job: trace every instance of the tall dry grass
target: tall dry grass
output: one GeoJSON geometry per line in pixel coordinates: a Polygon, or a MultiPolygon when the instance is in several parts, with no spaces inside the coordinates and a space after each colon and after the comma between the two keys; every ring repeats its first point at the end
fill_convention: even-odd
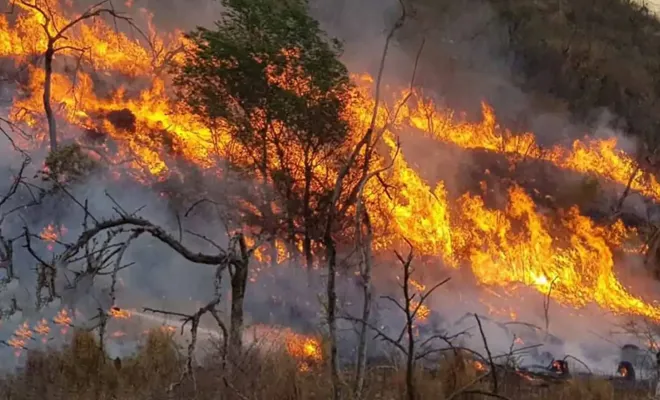
{"type": "MultiPolygon", "coordinates": [[[[76,332],[69,345],[60,350],[36,351],[29,352],[24,370],[0,379],[0,400],[110,400],[218,399],[237,400],[326,400],[331,394],[328,370],[322,365],[310,365],[302,372],[299,361],[288,355],[285,349],[271,348],[266,352],[257,348],[249,349],[237,359],[225,362],[216,354],[210,353],[195,370],[195,381],[188,380],[170,392],[172,384],[178,382],[185,367],[185,359],[170,333],[156,330],[148,334],[135,356],[121,360],[120,366],[102,352],[95,337],[88,332],[76,332]]],[[[490,377],[480,378],[483,374],[468,357],[458,353],[447,358],[432,372],[422,370],[416,371],[416,388],[419,399],[456,399],[471,400],[492,398],[479,393],[492,391],[490,377]],[[464,389],[468,392],[456,395],[464,389]]],[[[510,399],[567,400],[619,400],[648,398],[643,395],[616,391],[607,380],[578,380],[545,386],[531,385],[518,377],[501,375],[499,379],[500,394],[510,399]]],[[[368,372],[363,399],[373,400],[398,400],[406,397],[405,371],[390,366],[374,366],[368,372]]],[[[349,392],[352,375],[347,371],[343,378],[349,392]]]]}

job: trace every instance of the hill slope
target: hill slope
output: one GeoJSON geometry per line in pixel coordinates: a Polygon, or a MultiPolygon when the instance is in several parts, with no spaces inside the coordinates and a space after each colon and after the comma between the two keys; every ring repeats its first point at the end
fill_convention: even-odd
{"type": "MultiPolygon", "coordinates": [[[[622,131],[643,139],[650,150],[660,147],[660,84],[656,79],[660,71],[660,25],[652,6],[648,8],[633,0],[469,0],[458,5],[450,1],[410,0],[417,7],[421,28],[416,28],[418,34],[428,34],[430,29],[438,29],[442,31],[425,51],[438,51],[436,55],[430,56],[439,74],[447,74],[452,60],[438,61],[443,57],[438,54],[455,50],[461,40],[460,52],[470,54],[470,60],[461,62],[460,68],[482,71],[482,75],[504,79],[525,93],[526,100],[543,98],[544,105],[541,109],[566,112],[572,120],[592,124],[601,116],[603,108],[609,110],[614,116],[613,124],[622,131]],[[452,42],[454,49],[444,45],[439,42],[452,42]]],[[[475,83],[463,80],[458,87],[451,88],[451,92],[463,92],[475,83]]],[[[510,91],[500,96],[508,107],[517,101],[510,91]]],[[[485,88],[489,83],[485,79],[479,83],[483,96],[489,99],[490,95],[485,88]]],[[[497,112],[500,108],[494,99],[497,112]]],[[[454,54],[445,58],[456,58],[454,54]]]]}

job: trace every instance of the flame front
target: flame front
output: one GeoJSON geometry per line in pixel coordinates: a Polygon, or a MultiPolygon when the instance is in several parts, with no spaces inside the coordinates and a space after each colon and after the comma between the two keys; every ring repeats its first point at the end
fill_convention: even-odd
{"type": "Polygon", "coordinates": [[[308,371],[313,365],[317,364],[323,360],[323,354],[320,341],[316,338],[299,334],[286,329],[284,338],[287,352],[298,361],[298,366],[301,371],[308,371]]]}
{"type": "MultiPolygon", "coordinates": [[[[660,309],[629,293],[618,280],[614,271],[614,253],[634,231],[627,230],[620,221],[608,226],[599,226],[574,207],[552,217],[539,213],[531,197],[519,186],[510,186],[506,205],[498,209],[488,208],[483,197],[469,193],[451,200],[443,182],[430,185],[409,164],[404,155],[398,154],[387,176],[387,184],[395,189],[385,194],[382,185],[372,179],[365,189],[366,202],[373,214],[375,235],[374,250],[386,252],[405,238],[413,244],[418,254],[443,258],[444,263],[455,268],[470,268],[481,285],[507,287],[520,283],[550,294],[559,302],[576,307],[596,303],[612,312],[634,314],[660,320],[660,309]]],[[[230,145],[228,131],[212,132],[170,97],[169,78],[162,70],[165,63],[182,61],[178,50],[188,45],[178,31],[168,35],[158,34],[149,22],[149,30],[158,51],[152,51],[140,41],[117,32],[101,19],[79,23],[59,45],[71,48],[57,55],[63,63],[76,64],[81,53],[75,49],[85,49],[82,60],[96,72],[56,70],[52,77],[52,96],[59,117],[70,125],[111,138],[117,148],[110,149],[109,140],[104,139],[108,158],[117,163],[128,162],[133,177],[142,181],[162,180],[177,172],[170,161],[172,157],[181,157],[205,171],[217,175],[217,160],[224,159],[239,163],[246,157],[230,145]],[[117,85],[108,96],[99,96],[99,73],[140,81],[133,87],[117,85]]],[[[420,132],[438,141],[451,143],[464,149],[483,149],[498,153],[514,162],[523,158],[541,160],[563,168],[625,185],[636,170],[634,159],[616,148],[616,139],[575,141],[571,147],[540,148],[532,133],[515,134],[498,126],[492,109],[484,103],[482,122],[466,122],[415,93],[410,101],[404,104],[393,123],[387,124],[388,113],[382,108],[377,114],[377,126],[389,128],[383,137],[391,152],[375,160],[373,168],[382,168],[387,158],[395,155],[395,132],[420,132]]],[[[42,54],[46,45],[42,16],[30,8],[21,6],[19,17],[12,23],[0,15],[0,55],[13,58],[18,66],[28,63],[32,56],[42,54]]],[[[45,74],[42,68],[29,63],[29,81],[14,100],[11,119],[45,134],[42,99],[45,74]]],[[[367,76],[355,76],[356,90],[350,98],[347,118],[353,129],[349,146],[357,142],[369,123],[374,103],[368,92],[374,80],[367,76]]],[[[660,186],[654,176],[641,173],[631,181],[631,188],[653,199],[660,199],[660,186]]],[[[303,91],[306,86],[294,69],[268,75],[273,83],[303,91]]],[[[74,19],[67,8],[53,0],[49,2],[58,27],[74,19]]],[[[325,180],[316,184],[331,187],[337,174],[336,167],[319,162],[316,167],[324,172],[325,180]]],[[[292,144],[283,156],[285,162],[298,165],[302,151],[292,144]]],[[[290,248],[278,242],[274,255],[280,262],[290,256],[290,248]]],[[[264,262],[273,262],[266,253],[257,251],[257,258],[264,262]]],[[[114,318],[127,318],[120,309],[109,311],[114,318]]],[[[282,49],[286,57],[297,57],[296,51],[282,49]]],[[[297,346],[295,351],[304,353],[308,345],[297,346]]],[[[428,310],[420,309],[420,318],[428,317],[428,310]]],[[[308,342],[310,350],[319,347],[308,342]]]]}

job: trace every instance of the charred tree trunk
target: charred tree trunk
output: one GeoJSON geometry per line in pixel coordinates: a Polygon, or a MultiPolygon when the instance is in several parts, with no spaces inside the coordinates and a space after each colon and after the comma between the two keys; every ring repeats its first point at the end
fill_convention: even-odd
{"type": "Polygon", "coordinates": [[[330,339],[330,357],[331,377],[333,385],[333,400],[340,400],[340,395],[339,382],[338,363],[337,332],[336,309],[336,248],[334,240],[331,233],[332,220],[329,220],[324,239],[328,265],[327,292],[327,320],[330,339]]]}
{"type": "MultiPolygon", "coordinates": [[[[370,317],[372,298],[371,282],[372,266],[371,250],[372,236],[372,228],[367,210],[363,210],[364,220],[364,224],[367,230],[365,239],[361,244],[361,251],[363,268],[361,273],[364,301],[363,299],[362,322],[359,333],[359,340],[357,353],[357,364],[355,386],[355,398],[361,398],[364,385],[364,380],[366,368],[367,350],[367,340],[368,322],[370,317]]],[[[357,229],[362,229],[359,225],[357,229]]]]}
{"type": "Polygon", "coordinates": [[[241,255],[241,261],[234,266],[231,278],[231,290],[232,296],[230,320],[230,336],[229,341],[232,351],[240,352],[242,348],[242,339],[244,319],[244,301],[248,277],[248,273],[249,255],[244,237],[241,234],[238,239],[241,255]]]}
{"type": "Polygon", "coordinates": [[[43,99],[44,109],[46,114],[48,126],[50,143],[50,150],[53,151],[57,150],[57,130],[55,117],[51,105],[51,94],[53,65],[53,60],[55,52],[53,40],[49,40],[47,49],[45,53],[45,75],[43,99]]]}
{"type": "Polygon", "coordinates": [[[416,395],[414,378],[415,360],[415,339],[413,330],[413,326],[415,317],[412,307],[411,301],[412,297],[409,292],[410,277],[411,271],[410,264],[412,260],[412,251],[411,255],[408,259],[408,261],[404,266],[404,278],[403,289],[405,302],[406,318],[406,326],[408,339],[407,350],[406,380],[407,394],[408,400],[416,400],[416,395]]]}

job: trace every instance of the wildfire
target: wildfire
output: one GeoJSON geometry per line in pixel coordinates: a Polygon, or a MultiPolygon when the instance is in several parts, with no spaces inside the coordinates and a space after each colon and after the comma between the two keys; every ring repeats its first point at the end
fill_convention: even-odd
{"type": "MultiPolygon", "coordinates": [[[[618,280],[614,272],[614,253],[625,246],[626,238],[633,233],[619,221],[609,226],[599,226],[574,207],[551,216],[539,213],[533,199],[519,186],[509,187],[506,205],[497,209],[488,207],[483,197],[471,193],[451,199],[443,182],[432,184],[424,180],[402,154],[398,155],[384,178],[393,189],[386,194],[375,178],[364,188],[367,205],[373,210],[374,250],[388,251],[404,237],[414,245],[417,254],[442,258],[446,264],[455,268],[470,268],[480,285],[510,288],[514,283],[530,286],[545,294],[552,287],[551,296],[558,301],[578,308],[594,302],[613,312],[642,315],[660,321],[660,309],[631,294],[618,280]]],[[[76,49],[88,49],[82,60],[98,72],[145,79],[142,90],[119,85],[109,96],[99,96],[96,75],[81,69],[68,73],[59,69],[52,74],[52,98],[59,117],[72,126],[90,132],[113,139],[118,149],[107,152],[114,163],[128,160],[133,177],[143,181],[161,180],[173,173],[169,157],[174,154],[215,175],[218,158],[239,162],[248,158],[231,145],[228,131],[212,132],[171,98],[168,77],[160,71],[166,62],[181,62],[182,58],[175,50],[188,45],[178,31],[168,35],[160,34],[148,23],[157,53],[136,38],[130,38],[100,19],[78,23],[58,45],[65,49],[57,56],[63,62],[81,56],[76,49]]],[[[565,169],[587,174],[625,185],[636,170],[634,159],[616,148],[616,139],[587,139],[575,141],[569,149],[559,146],[542,150],[531,132],[516,134],[498,126],[493,110],[484,103],[482,122],[467,122],[438,107],[419,93],[415,93],[383,136],[393,156],[395,152],[395,131],[408,132],[416,130],[436,140],[453,144],[465,149],[484,149],[503,155],[513,162],[525,159],[544,161],[565,169]]],[[[17,3],[21,8],[17,19],[11,23],[0,14],[0,56],[10,57],[22,65],[45,50],[47,41],[42,25],[44,16],[17,3]]],[[[28,84],[14,99],[11,117],[14,122],[26,124],[42,134],[44,123],[42,98],[45,71],[30,63],[28,84]]],[[[374,79],[365,75],[353,77],[357,86],[350,99],[347,119],[353,128],[350,143],[356,143],[368,124],[374,104],[369,91],[374,79]]],[[[660,199],[660,185],[651,174],[639,173],[631,182],[631,188],[651,198],[660,199]]],[[[300,80],[296,70],[270,71],[268,79],[284,88],[305,89],[306,81],[300,80]]],[[[51,29],[71,21],[72,10],[57,1],[50,1],[51,29]]],[[[321,355],[319,343],[308,338],[300,342],[292,338],[289,352],[314,357],[321,355]]],[[[278,241],[272,255],[260,250],[255,253],[261,262],[282,261],[291,256],[289,247],[278,241]]],[[[323,181],[315,184],[330,188],[337,174],[336,166],[320,163],[315,167],[325,172],[323,181]]],[[[300,163],[301,149],[292,144],[283,157],[285,162],[300,163]]],[[[41,234],[45,241],[57,240],[55,227],[49,226],[41,234]]],[[[130,312],[112,307],[110,317],[122,319],[129,318],[130,312]]],[[[384,128],[389,114],[381,109],[377,114],[377,125],[384,128]]],[[[59,325],[70,326],[71,319],[63,309],[62,321],[59,325]]],[[[420,308],[419,319],[426,319],[431,310],[420,308]]],[[[295,50],[283,49],[285,57],[297,57],[295,50]]],[[[384,159],[376,159],[373,168],[382,168],[384,159]]],[[[413,286],[421,292],[426,288],[416,281],[413,286]]]]}
{"type": "Polygon", "coordinates": [[[66,309],[61,309],[58,313],[53,319],[53,322],[57,325],[61,326],[60,332],[64,335],[68,332],[68,328],[73,326],[72,323],[73,320],[66,309]]]}
{"type": "Polygon", "coordinates": [[[43,319],[33,327],[33,331],[37,333],[42,337],[41,341],[43,342],[41,343],[46,343],[48,339],[48,336],[50,332],[50,327],[48,323],[45,319],[43,319]]]}
{"type": "MultiPolygon", "coordinates": [[[[479,123],[455,122],[453,113],[437,109],[433,103],[418,95],[417,102],[410,106],[404,106],[400,123],[407,123],[429,136],[445,142],[452,143],[466,149],[483,149],[505,154],[513,161],[523,158],[546,161],[565,169],[583,173],[596,175],[623,185],[627,184],[636,170],[636,164],[634,159],[622,151],[617,149],[617,138],[601,140],[586,137],[582,140],[575,140],[570,149],[558,146],[548,149],[541,148],[537,143],[533,133],[526,132],[517,134],[503,128],[498,125],[492,108],[483,102],[482,107],[483,120],[479,123]]],[[[649,174],[639,173],[632,182],[631,188],[655,199],[660,199],[660,184],[655,177],[649,174]]]]}
{"type": "Polygon", "coordinates": [[[66,234],[67,230],[63,225],[58,228],[53,224],[49,224],[40,232],[39,237],[43,240],[48,243],[47,248],[52,251],[54,248],[54,243],[56,243],[60,236],[60,234],[66,234]]]}
{"type": "Polygon", "coordinates": [[[625,378],[628,374],[628,369],[626,367],[622,366],[618,369],[618,375],[625,378]]]}
{"type": "Polygon", "coordinates": [[[18,327],[14,333],[12,338],[6,341],[8,345],[15,348],[18,352],[16,354],[17,356],[21,354],[19,350],[25,349],[28,341],[33,339],[33,333],[29,326],[28,322],[24,322],[21,326],[18,327]]]}
{"type": "Polygon", "coordinates": [[[427,320],[430,315],[430,309],[424,304],[419,305],[419,302],[412,300],[410,306],[411,311],[417,310],[416,316],[416,320],[423,321],[427,320]]]}
{"type": "Polygon", "coordinates": [[[298,361],[298,366],[301,371],[308,371],[313,365],[317,364],[323,360],[323,355],[321,343],[317,338],[306,336],[287,330],[285,331],[285,344],[288,353],[298,361]]]}
{"type": "Polygon", "coordinates": [[[131,312],[127,310],[123,310],[118,307],[114,306],[109,310],[109,315],[111,318],[120,319],[127,319],[131,317],[131,312]]]}
{"type": "Polygon", "coordinates": [[[58,236],[57,229],[51,224],[47,226],[46,226],[39,235],[42,240],[49,242],[53,242],[57,240],[58,236]]]}
{"type": "Polygon", "coordinates": [[[482,372],[487,370],[486,366],[480,361],[476,360],[473,363],[474,368],[478,371],[482,372]]]}

